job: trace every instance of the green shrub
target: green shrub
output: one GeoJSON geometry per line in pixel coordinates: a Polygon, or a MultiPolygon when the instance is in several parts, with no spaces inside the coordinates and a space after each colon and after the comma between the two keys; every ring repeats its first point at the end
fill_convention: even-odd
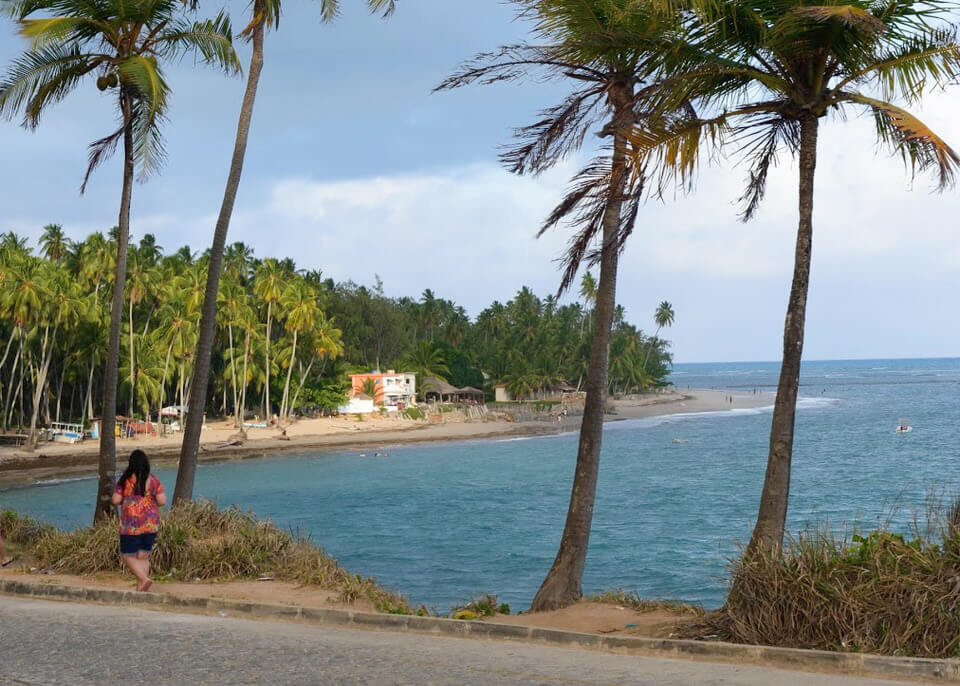
{"type": "MultiPolygon", "coordinates": [[[[162,518],[151,562],[155,576],[182,581],[201,581],[254,579],[262,576],[339,591],[340,602],[367,600],[379,610],[402,614],[415,612],[406,599],[378,586],[375,579],[349,573],[319,547],[305,538],[296,536],[237,508],[220,510],[213,503],[201,501],[180,505],[162,518]]],[[[118,529],[116,520],[109,520],[92,527],[65,532],[9,512],[3,512],[3,532],[13,542],[25,546],[37,566],[68,574],[86,575],[104,572],[122,572],[123,568],[118,549],[118,529]]]]}
{"type": "Polygon", "coordinates": [[[409,419],[416,420],[420,420],[425,419],[426,415],[424,411],[418,407],[409,407],[400,411],[401,415],[409,419]]]}
{"type": "Polygon", "coordinates": [[[455,619],[475,619],[483,617],[491,617],[500,614],[510,614],[510,609],[508,604],[500,604],[496,595],[487,594],[482,596],[463,605],[453,606],[448,615],[455,619]]]}
{"type": "Polygon", "coordinates": [[[956,611],[960,594],[960,531],[952,525],[927,528],[939,532],[939,540],[932,540],[933,535],[917,533],[911,537],[881,530],[843,540],[824,530],[813,530],[787,542],[782,551],[760,551],[732,562],[732,584],[725,607],[683,632],[689,637],[713,635],[730,641],[791,647],[926,657],[960,657],[960,612],[956,611]]]}

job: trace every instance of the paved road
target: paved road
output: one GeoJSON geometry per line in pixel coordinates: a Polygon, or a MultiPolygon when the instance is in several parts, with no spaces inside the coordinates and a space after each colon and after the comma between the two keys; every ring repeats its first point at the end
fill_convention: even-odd
{"type": "Polygon", "coordinates": [[[142,610],[0,597],[0,686],[114,684],[128,683],[246,685],[367,684],[433,686],[451,684],[522,685],[646,684],[660,686],[716,685],[883,686],[894,682],[799,673],[772,669],[611,655],[587,651],[503,642],[433,637],[410,634],[346,630],[299,624],[153,612],[142,610]]]}

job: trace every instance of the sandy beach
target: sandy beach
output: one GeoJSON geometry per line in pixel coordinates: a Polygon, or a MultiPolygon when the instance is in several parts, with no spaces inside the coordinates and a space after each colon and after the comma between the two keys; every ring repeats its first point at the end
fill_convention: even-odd
{"type": "MultiPolygon", "coordinates": [[[[577,430],[580,417],[566,417],[563,422],[449,421],[434,423],[371,415],[362,420],[346,416],[299,420],[287,428],[285,438],[277,428],[247,428],[247,441],[238,445],[233,439],[237,431],[229,421],[208,422],[201,438],[201,462],[260,456],[282,452],[301,452],[312,450],[364,448],[379,449],[398,444],[433,441],[470,440],[546,434],[577,430]]],[[[96,472],[99,445],[96,441],[88,440],[81,444],[45,443],[32,453],[13,447],[0,448],[0,486],[23,484],[45,479],[82,476],[96,472]]],[[[615,412],[607,415],[607,421],[613,421],[683,413],[710,412],[772,406],[773,394],[742,394],[709,390],[684,390],[620,399],[615,402],[615,412]]],[[[181,435],[117,440],[118,456],[136,448],[144,449],[158,464],[175,462],[179,455],[181,435]]]]}

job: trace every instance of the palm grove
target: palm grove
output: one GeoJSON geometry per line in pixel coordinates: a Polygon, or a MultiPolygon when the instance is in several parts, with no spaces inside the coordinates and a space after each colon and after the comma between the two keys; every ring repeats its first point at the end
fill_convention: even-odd
{"type": "MultiPolygon", "coordinates": [[[[91,146],[91,169],[122,142],[125,162],[118,231],[101,251],[115,275],[71,292],[67,284],[53,287],[32,319],[26,296],[4,321],[17,362],[4,373],[21,418],[47,406],[53,388],[79,389],[75,369],[67,376],[67,360],[88,371],[86,403],[99,368],[106,436],[101,448],[101,488],[112,478],[113,442],[112,420],[118,387],[133,410],[213,382],[210,394],[194,394],[191,402],[243,413],[250,386],[268,412],[275,395],[282,413],[329,388],[347,360],[371,366],[391,361],[470,382],[480,370],[522,392],[534,393],[562,379],[585,387],[587,398],[568,516],[556,561],[534,603],[534,610],[555,607],[579,598],[597,483],[605,401],[608,392],[649,387],[664,377],[665,345],[626,324],[615,297],[619,256],[635,229],[644,230],[642,200],[665,194],[674,182],[691,191],[700,159],[731,151],[749,163],[744,219],[758,211],[770,169],[782,153],[800,157],[799,212],[795,266],[785,323],[783,362],[772,425],[766,479],[751,549],[780,546],[788,501],[793,429],[811,258],[814,181],[819,123],[860,111],[873,115],[880,142],[902,156],[910,169],[934,170],[941,188],[951,183],[958,159],[946,143],[897,102],[914,105],[927,90],[954,81],[960,61],[949,14],[955,4],[937,1],[603,0],[514,0],[522,17],[532,22],[535,40],[478,56],[440,85],[440,89],[529,78],[550,78],[569,85],[569,96],[518,132],[518,141],[501,159],[516,174],[537,174],[587,146],[597,155],[572,179],[569,192],[545,220],[541,232],[564,226],[573,229],[559,290],[570,288],[586,264],[598,269],[599,279],[581,277],[585,307],[538,299],[524,289],[507,305],[494,304],[472,322],[457,308],[426,293],[419,301],[385,299],[381,289],[324,283],[317,274],[300,275],[296,294],[270,279],[271,260],[219,283],[221,256],[246,135],[243,118],[208,271],[203,260],[177,274],[195,299],[164,315],[182,323],[183,335],[162,355],[136,351],[156,331],[150,320],[168,306],[136,287],[139,256],[126,263],[132,176],[157,169],[168,87],[161,72],[164,62],[190,52],[229,72],[237,68],[225,16],[199,22],[178,18],[176,1],[24,0],[8,4],[32,46],[0,84],[0,111],[36,126],[46,106],[64,97],[89,74],[99,75],[102,89],[117,89],[122,128],[91,146]],[[92,341],[85,351],[63,349],[62,329],[91,321],[71,305],[73,297],[111,301],[110,314],[91,326],[92,341]],[[248,326],[214,322],[215,298],[230,299],[231,283],[252,299],[248,326]],[[188,335],[199,327],[210,344],[219,339],[217,360],[210,374],[203,373],[209,351],[199,345],[199,380],[187,381],[192,345],[188,335]],[[120,356],[121,326],[128,319],[128,363],[120,356]],[[314,334],[314,320],[328,323],[327,344],[314,334]]],[[[247,31],[262,59],[263,28],[279,19],[279,3],[257,2],[247,31]]],[[[180,473],[195,463],[195,448],[185,441],[180,473]]],[[[658,310],[657,327],[673,321],[672,307],[658,310]]],[[[337,3],[323,2],[324,18],[334,17],[337,3]]],[[[392,3],[370,2],[372,9],[392,10],[392,3]]]]}
{"type": "MultiPolygon", "coordinates": [[[[389,298],[379,283],[371,287],[325,279],[319,271],[299,270],[293,260],[260,259],[241,242],[226,247],[219,289],[211,381],[205,404],[208,414],[231,418],[240,429],[244,417],[278,415],[283,424],[296,412],[333,412],[346,400],[349,372],[395,367],[446,380],[458,386],[488,387],[502,381],[517,397],[536,397],[563,383],[583,384],[591,332],[592,303],[589,289],[583,301],[559,305],[551,295],[541,299],[525,287],[508,303],[493,303],[472,320],[463,308],[426,290],[419,298],[389,298]]],[[[37,428],[58,421],[83,423],[100,416],[112,269],[116,252],[116,231],[70,240],[59,225],[48,225],[35,247],[11,232],[0,235],[0,300],[2,348],[0,355],[0,428],[23,428],[35,439],[37,428]]],[[[129,418],[156,418],[161,407],[176,406],[181,413],[189,401],[209,258],[185,246],[167,254],[149,233],[128,247],[119,365],[118,411],[129,418]]],[[[622,310],[617,313],[611,391],[635,392],[663,385],[670,359],[667,342],[628,323],[622,310]]]]}

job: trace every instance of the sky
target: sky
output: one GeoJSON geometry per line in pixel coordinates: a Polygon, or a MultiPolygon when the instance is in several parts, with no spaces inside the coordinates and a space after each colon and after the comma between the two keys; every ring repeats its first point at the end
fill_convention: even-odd
{"type": "MultiPolygon", "coordinates": [[[[389,296],[418,296],[427,287],[477,313],[494,300],[506,301],[525,284],[542,296],[554,292],[560,280],[557,261],[569,234],[561,227],[537,240],[536,231],[588,154],[567,159],[538,178],[512,176],[497,164],[497,155],[514,130],[563,97],[565,83],[530,82],[470,87],[434,95],[432,88],[473,53],[524,40],[528,30],[507,4],[492,0],[401,0],[395,15],[386,21],[368,14],[359,0],[343,0],[343,15],[333,24],[321,25],[316,2],[287,0],[280,30],[266,37],[266,58],[240,192],[229,238],[250,244],[258,257],[293,257],[302,269],[321,269],[326,277],[371,285],[378,274],[389,296]]],[[[956,189],[935,195],[928,177],[909,178],[900,161],[877,149],[869,116],[827,123],[821,130],[814,210],[813,264],[807,318],[805,358],[820,359],[957,356],[960,331],[956,294],[960,283],[960,243],[955,236],[960,200],[956,189]]],[[[737,216],[746,170],[731,158],[702,167],[694,193],[646,203],[621,261],[617,296],[631,322],[652,333],[654,309],[662,299],[673,303],[677,322],[661,336],[670,339],[676,362],[771,360],[780,358],[797,220],[796,164],[782,157],[757,218],[744,225],[737,216]]],[[[89,143],[115,128],[113,102],[90,81],[50,111],[36,131],[24,130],[17,121],[0,121],[0,228],[36,239],[46,224],[59,222],[74,239],[116,225],[122,171],[116,159],[97,171],[85,195],[79,194],[89,143]]],[[[243,82],[187,60],[167,70],[174,95],[165,131],[169,160],[161,173],[135,186],[131,230],[135,240],[150,232],[168,252],[186,244],[199,253],[210,244],[232,150],[243,82]]],[[[960,147],[960,89],[934,94],[916,112],[947,141],[960,147]]],[[[26,47],[8,21],[0,19],[0,64],[3,68],[26,47]]],[[[247,4],[227,1],[239,25],[247,4]]],[[[245,64],[249,48],[238,48],[245,64]]]]}

